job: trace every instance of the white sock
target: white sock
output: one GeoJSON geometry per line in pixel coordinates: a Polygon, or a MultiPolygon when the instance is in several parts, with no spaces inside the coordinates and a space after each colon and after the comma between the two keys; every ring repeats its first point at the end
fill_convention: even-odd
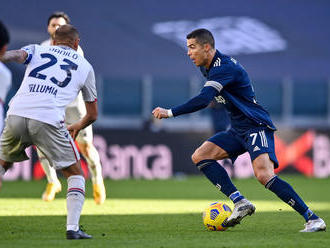
{"type": "Polygon", "coordinates": [[[47,177],[47,181],[50,183],[60,183],[58,179],[56,171],[50,164],[47,158],[37,149],[37,153],[42,167],[47,177]]]}
{"type": "Polygon", "coordinates": [[[85,179],[80,175],[73,175],[75,176],[70,176],[67,181],[68,182],[67,201],[67,230],[71,230],[76,231],[79,229],[79,222],[80,216],[84,202],[85,198],[85,179]]]}
{"type": "Polygon", "coordinates": [[[103,181],[102,173],[102,169],[98,152],[94,146],[95,145],[91,145],[89,151],[89,156],[85,156],[85,158],[87,162],[91,176],[91,177],[93,184],[101,184],[103,181]]]}

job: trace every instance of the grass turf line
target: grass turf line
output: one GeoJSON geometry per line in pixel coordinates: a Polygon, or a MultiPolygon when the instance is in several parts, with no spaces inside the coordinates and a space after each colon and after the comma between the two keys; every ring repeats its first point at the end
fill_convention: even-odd
{"type": "MultiPolygon", "coordinates": [[[[201,218],[201,213],[204,207],[210,203],[218,200],[227,201],[225,197],[221,194],[203,177],[189,177],[184,180],[147,181],[143,180],[105,181],[108,194],[108,199],[104,205],[99,206],[95,205],[91,197],[92,193],[90,181],[86,187],[86,193],[87,197],[81,221],[88,233],[94,236],[94,240],[72,241],[65,240],[65,191],[61,192],[55,201],[50,203],[42,202],[40,198],[46,182],[42,181],[24,182],[4,182],[3,189],[0,193],[0,247],[125,247],[300,247],[329,247],[330,241],[330,236],[328,232],[306,234],[297,232],[303,228],[303,219],[262,186],[254,179],[234,180],[237,186],[257,207],[256,214],[245,219],[242,224],[223,232],[211,232],[204,229],[201,218]]],[[[330,196],[326,191],[330,185],[330,179],[314,179],[297,176],[293,177],[284,177],[322,218],[330,224],[330,196]]]]}

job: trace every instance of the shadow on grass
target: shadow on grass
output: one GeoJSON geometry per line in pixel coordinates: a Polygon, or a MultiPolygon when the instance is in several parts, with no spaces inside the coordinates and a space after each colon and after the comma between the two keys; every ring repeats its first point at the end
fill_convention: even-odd
{"type": "MultiPolygon", "coordinates": [[[[212,232],[205,229],[202,223],[201,214],[170,214],[148,215],[90,215],[81,217],[81,223],[89,234],[93,235],[93,240],[71,241],[65,240],[65,216],[2,216],[0,227],[0,247],[94,247],[181,247],[287,247],[329,247],[330,239],[330,234],[327,232],[307,234],[298,232],[303,226],[303,219],[294,213],[282,212],[257,213],[245,219],[242,224],[223,232],[212,232]]],[[[318,213],[326,220],[330,220],[330,211],[318,213]]]]}

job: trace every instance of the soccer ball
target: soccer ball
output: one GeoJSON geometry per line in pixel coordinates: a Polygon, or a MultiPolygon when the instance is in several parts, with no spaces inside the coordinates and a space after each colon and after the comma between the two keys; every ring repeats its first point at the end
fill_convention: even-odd
{"type": "Polygon", "coordinates": [[[213,231],[225,231],[227,228],[224,223],[228,218],[231,214],[232,212],[229,206],[223,203],[219,202],[215,202],[210,205],[204,210],[203,215],[203,222],[206,228],[213,231]]]}

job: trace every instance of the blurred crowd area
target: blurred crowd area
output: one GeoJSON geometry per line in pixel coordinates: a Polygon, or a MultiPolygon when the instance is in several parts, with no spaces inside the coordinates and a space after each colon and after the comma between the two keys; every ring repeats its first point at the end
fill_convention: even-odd
{"type": "MultiPolygon", "coordinates": [[[[37,0],[28,2],[14,0],[3,3],[0,12],[1,19],[8,26],[11,36],[10,48],[14,49],[33,43],[39,43],[48,38],[47,29],[47,18],[53,11],[63,11],[69,14],[73,25],[78,28],[81,38],[81,45],[87,58],[96,70],[100,115],[95,127],[163,130],[218,130],[226,127],[222,107],[214,105],[203,111],[164,122],[155,122],[151,117],[151,111],[155,106],[171,107],[184,102],[197,93],[204,84],[204,79],[186,55],[185,35],[195,28],[207,28],[214,34],[217,48],[222,52],[233,56],[246,68],[253,82],[258,100],[269,112],[277,125],[292,128],[328,128],[330,123],[330,72],[329,68],[330,54],[328,43],[330,31],[326,24],[330,22],[329,11],[330,1],[279,1],[273,2],[258,0],[249,1],[221,2],[214,0],[203,3],[196,0],[157,2],[145,0],[139,1],[126,0],[118,2],[109,1],[85,2],[59,0],[53,3],[37,0]],[[216,126],[217,120],[222,120],[221,126],[216,126]]],[[[13,85],[7,98],[7,103],[19,87],[24,71],[24,66],[8,64],[13,74],[13,85]]]]}

